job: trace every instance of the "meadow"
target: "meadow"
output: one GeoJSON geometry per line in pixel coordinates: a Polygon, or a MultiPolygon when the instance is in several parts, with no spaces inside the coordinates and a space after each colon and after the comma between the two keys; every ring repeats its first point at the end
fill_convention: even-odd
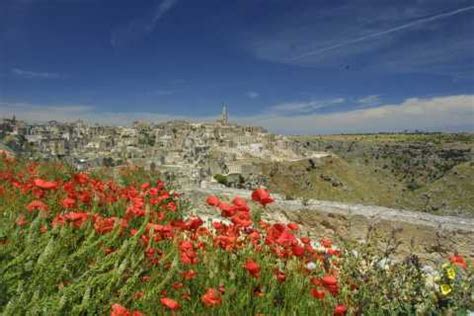
{"type": "Polygon", "coordinates": [[[270,191],[256,187],[251,196],[235,197],[230,200],[210,195],[206,202],[215,212],[215,217],[203,221],[182,196],[155,175],[133,167],[122,168],[116,177],[106,170],[93,173],[76,173],[66,165],[53,162],[36,163],[1,157],[0,165],[0,314],[5,315],[100,315],[127,316],[172,314],[181,315],[410,315],[466,314],[474,308],[474,265],[461,254],[454,253],[436,266],[422,266],[415,253],[400,261],[391,260],[390,244],[383,252],[368,239],[364,244],[340,242],[337,236],[326,236],[318,240],[302,234],[296,223],[265,222],[261,217],[268,204],[274,203],[270,191]]]}

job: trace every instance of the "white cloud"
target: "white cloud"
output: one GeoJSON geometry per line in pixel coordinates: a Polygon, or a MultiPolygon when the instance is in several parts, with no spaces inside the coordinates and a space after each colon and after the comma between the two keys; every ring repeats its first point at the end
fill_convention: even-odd
{"type": "Polygon", "coordinates": [[[309,113],[313,112],[316,110],[330,106],[340,104],[346,100],[343,98],[334,98],[336,99],[324,100],[314,100],[302,102],[290,102],[278,104],[271,107],[268,110],[269,113],[278,114],[287,114],[291,115],[309,113]]]}
{"type": "Polygon", "coordinates": [[[369,132],[413,130],[448,131],[465,130],[474,131],[474,95],[457,95],[422,99],[418,98],[410,98],[398,104],[386,104],[374,108],[358,109],[345,112],[332,113],[319,115],[315,114],[294,116],[274,115],[263,115],[259,117],[249,118],[244,122],[263,126],[271,130],[291,134],[344,133],[369,132]]]}
{"type": "MultiPolygon", "coordinates": [[[[350,133],[412,130],[445,131],[474,131],[474,95],[456,95],[443,97],[425,98],[410,98],[398,104],[388,104],[375,107],[328,114],[314,114],[301,112],[297,115],[292,116],[284,112],[266,112],[258,115],[237,117],[232,115],[233,108],[229,108],[231,121],[251,125],[262,126],[273,132],[288,134],[350,133]]],[[[73,121],[80,118],[90,122],[97,122],[105,124],[125,125],[137,120],[146,120],[152,122],[159,122],[177,119],[181,119],[193,121],[214,121],[219,115],[203,117],[181,116],[149,112],[101,112],[96,107],[82,105],[46,106],[17,103],[12,104],[0,103],[0,116],[8,117],[14,114],[20,119],[30,121],[46,121],[50,120],[67,121],[73,121]]]]}
{"type": "Polygon", "coordinates": [[[36,78],[41,79],[57,79],[61,77],[60,75],[56,73],[42,72],[35,72],[33,71],[16,68],[12,68],[11,71],[13,74],[22,77],[32,79],[36,78]]]}
{"type": "Polygon", "coordinates": [[[257,92],[253,91],[249,91],[245,93],[246,96],[251,99],[255,99],[259,97],[261,95],[257,92]]]}

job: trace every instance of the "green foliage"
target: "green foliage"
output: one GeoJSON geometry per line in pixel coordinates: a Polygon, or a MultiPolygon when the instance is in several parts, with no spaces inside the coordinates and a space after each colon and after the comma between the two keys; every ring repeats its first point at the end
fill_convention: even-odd
{"type": "Polygon", "coordinates": [[[214,178],[217,182],[226,186],[228,185],[227,177],[224,175],[220,174],[216,174],[215,176],[214,174],[214,178]]]}

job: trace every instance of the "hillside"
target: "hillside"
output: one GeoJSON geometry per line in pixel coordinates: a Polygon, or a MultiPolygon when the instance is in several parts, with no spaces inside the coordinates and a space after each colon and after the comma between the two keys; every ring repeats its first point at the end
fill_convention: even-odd
{"type": "Polygon", "coordinates": [[[473,151],[474,137],[470,134],[412,134],[383,134],[381,135],[338,135],[311,137],[296,137],[297,146],[319,151],[329,151],[334,154],[330,157],[291,163],[270,163],[262,166],[263,173],[268,177],[268,187],[290,198],[295,197],[379,205],[397,208],[404,208],[432,213],[470,216],[474,216],[474,188],[471,182],[474,174],[473,151]]]}
{"type": "Polygon", "coordinates": [[[390,176],[388,172],[383,172],[385,176],[380,176],[375,172],[365,166],[354,163],[350,163],[335,155],[315,160],[309,160],[292,163],[273,163],[262,166],[263,173],[269,178],[268,186],[272,190],[280,193],[289,199],[297,197],[346,202],[355,202],[385,205],[392,203],[396,196],[396,192],[400,191],[399,187],[391,188],[390,184],[396,180],[386,181],[385,177],[390,176]]]}

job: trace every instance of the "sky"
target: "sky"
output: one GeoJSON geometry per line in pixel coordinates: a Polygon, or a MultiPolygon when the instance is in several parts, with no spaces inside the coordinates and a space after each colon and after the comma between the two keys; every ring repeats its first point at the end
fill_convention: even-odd
{"type": "Polygon", "coordinates": [[[175,119],[206,121],[215,120],[225,102],[232,122],[262,126],[273,132],[288,134],[350,133],[412,130],[441,131],[474,131],[474,2],[470,0],[299,0],[198,0],[0,0],[0,117],[15,116],[28,121],[70,121],[80,119],[107,124],[129,124],[137,119],[157,122],[175,119]]]}

